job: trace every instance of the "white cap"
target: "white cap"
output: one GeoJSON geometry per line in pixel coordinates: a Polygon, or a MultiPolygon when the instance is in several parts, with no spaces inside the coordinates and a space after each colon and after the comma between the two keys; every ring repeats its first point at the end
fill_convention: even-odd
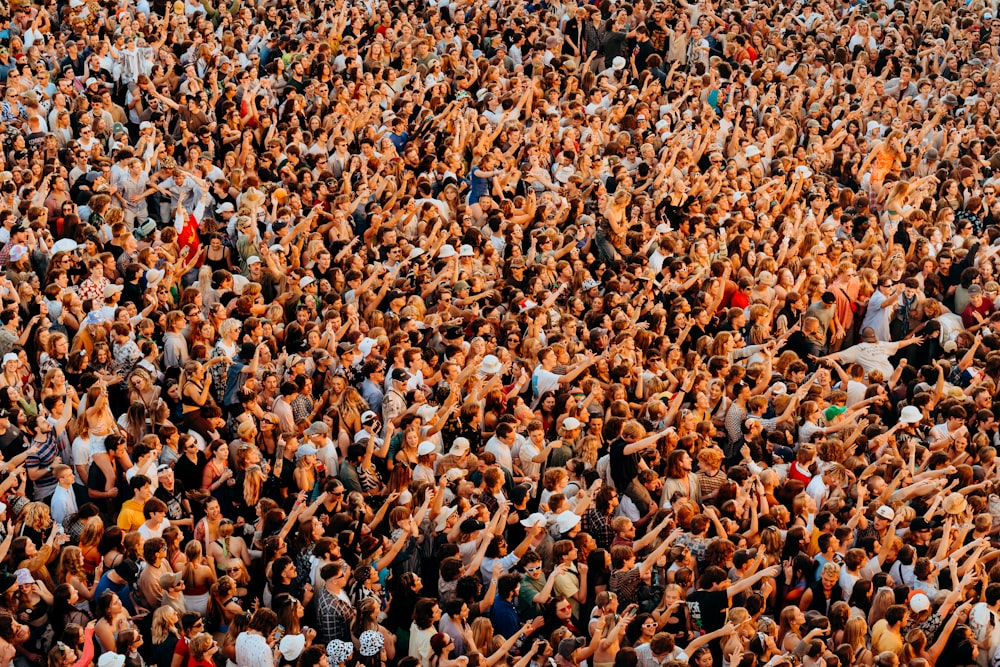
{"type": "Polygon", "coordinates": [[[923,418],[922,412],[916,406],[905,406],[901,411],[899,422],[906,424],[912,424],[919,423],[923,418]]]}
{"type": "Polygon", "coordinates": [[[931,608],[931,602],[927,595],[921,592],[917,592],[911,597],[909,602],[912,612],[916,613],[920,613],[931,608]]]}
{"type": "Polygon", "coordinates": [[[539,525],[545,525],[547,522],[545,515],[541,513],[536,512],[523,519],[520,521],[521,525],[530,528],[539,525]]]}
{"type": "Polygon", "coordinates": [[[377,342],[377,340],[370,338],[366,337],[360,341],[358,345],[358,349],[365,358],[370,355],[374,346],[377,342]]]}
{"type": "Polygon", "coordinates": [[[567,509],[556,516],[556,524],[561,534],[565,534],[581,522],[581,517],[574,512],[567,509]]]}
{"type": "Polygon", "coordinates": [[[471,449],[470,441],[466,438],[462,437],[456,437],[449,450],[449,454],[460,456],[470,451],[471,449]]]}
{"type": "Polygon", "coordinates": [[[303,276],[299,281],[299,285],[300,289],[303,289],[309,285],[315,283],[315,279],[310,276],[303,276]]]}
{"type": "Polygon", "coordinates": [[[435,444],[428,441],[424,441],[419,444],[417,452],[418,456],[423,456],[431,454],[435,452],[437,448],[435,444]]]}
{"type": "Polygon", "coordinates": [[[259,257],[255,255],[254,255],[247,258],[246,263],[248,267],[252,265],[261,263],[261,261],[259,257]]]}
{"type": "Polygon", "coordinates": [[[447,259],[456,256],[456,251],[454,247],[450,244],[444,244],[440,249],[438,253],[438,259],[447,259]]]}
{"type": "Polygon", "coordinates": [[[483,357],[480,366],[480,372],[486,375],[494,375],[498,373],[502,370],[502,365],[498,358],[494,355],[487,355],[483,357]]]}
{"type": "Polygon", "coordinates": [[[305,636],[301,634],[290,634],[283,637],[279,644],[279,650],[285,660],[292,662],[296,661],[301,654],[305,646],[305,636]]]}
{"type": "Polygon", "coordinates": [[[3,355],[2,364],[5,365],[11,361],[18,362],[19,360],[18,354],[10,352],[12,353],[7,353],[3,355]]]}
{"type": "Polygon", "coordinates": [[[439,533],[443,532],[447,526],[447,520],[458,510],[452,506],[443,506],[435,519],[435,531],[439,533]]]}
{"type": "Polygon", "coordinates": [[[296,458],[299,459],[306,457],[304,456],[316,455],[318,451],[316,447],[312,445],[307,443],[300,446],[296,451],[296,458]]]}
{"type": "Polygon", "coordinates": [[[582,423],[577,419],[573,417],[566,417],[562,422],[562,428],[567,431],[577,429],[581,427],[582,423]]]}
{"type": "Polygon", "coordinates": [[[892,521],[895,517],[895,513],[893,509],[887,505],[882,505],[876,510],[875,515],[888,521],[892,521]]]}
{"type": "Polygon", "coordinates": [[[125,663],[125,656],[115,653],[108,652],[101,655],[98,661],[98,667],[122,667],[125,663]]]}
{"type": "Polygon", "coordinates": [[[155,269],[151,269],[146,272],[145,276],[148,286],[152,286],[157,284],[163,279],[164,275],[164,271],[155,269]]]}
{"type": "Polygon", "coordinates": [[[51,248],[52,253],[65,252],[69,252],[77,250],[80,247],[78,243],[72,239],[64,238],[54,242],[51,248]]]}
{"type": "Polygon", "coordinates": [[[755,145],[751,144],[746,149],[744,154],[748,157],[758,156],[761,154],[761,150],[755,145]]]}

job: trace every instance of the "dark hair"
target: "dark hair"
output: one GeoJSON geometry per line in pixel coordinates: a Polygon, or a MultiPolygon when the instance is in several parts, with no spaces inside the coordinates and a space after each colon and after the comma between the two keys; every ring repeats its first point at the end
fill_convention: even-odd
{"type": "Polygon", "coordinates": [[[303,650],[298,659],[297,667],[317,667],[326,654],[324,645],[311,645],[303,650]]]}
{"type": "Polygon", "coordinates": [[[520,575],[508,574],[501,577],[500,578],[497,585],[497,594],[500,598],[505,600],[515,591],[522,581],[520,575]]]}
{"type": "Polygon", "coordinates": [[[146,476],[142,474],[136,474],[129,482],[129,486],[133,493],[138,490],[143,488],[151,484],[151,480],[146,476]]]}
{"type": "Polygon", "coordinates": [[[420,598],[416,603],[413,614],[413,620],[419,629],[425,630],[433,625],[433,610],[437,605],[437,601],[432,598],[420,598]]]}
{"type": "Polygon", "coordinates": [[[116,595],[114,591],[106,590],[99,596],[97,601],[95,617],[99,619],[111,620],[109,615],[110,607],[116,595]]]}
{"type": "Polygon", "coordinates": [[[260,632],[265,638],[269,636],[278,625],[278,620],[274,611],[268,608],[259,608],[251,617],[248,629],[260,632]]]}

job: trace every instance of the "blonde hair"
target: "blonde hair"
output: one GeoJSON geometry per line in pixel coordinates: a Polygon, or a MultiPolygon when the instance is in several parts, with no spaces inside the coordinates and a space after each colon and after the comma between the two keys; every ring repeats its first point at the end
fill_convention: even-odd
{"type": "Polygon", "coordinates": [[[157,644],[165,642],[169,635],[172,634],[179,636],[176,626],[176,622],[172,623],[168,622],[166,616],[172,611],[176,612],[173,607],[166,605],[159,608],[154,612],[151,629],[152,638],[152,643],[157,644]]]}
{"type": "Polygon", "coordinates": [[[230,333],[238,331],[242,327],[242,323],[238,320],[234,318],[228,318],[219,325],[218,330],[219,335],[224,337],[230,333]]]}
{"type": "Polygon", "coordinates": [[[24,517],[24,525],[37,530],[44,530],[49,527],[49,523],[51,519],[51,511],[47,504],[40,502],[30,502],[25,506],[23,511],[24,517]]]}

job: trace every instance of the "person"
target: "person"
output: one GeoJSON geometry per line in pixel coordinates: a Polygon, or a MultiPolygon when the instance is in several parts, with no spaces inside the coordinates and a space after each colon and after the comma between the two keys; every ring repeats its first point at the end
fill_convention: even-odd
{"type": "Polygon", "coordinates": [[[252,616],[247,629],[237,637],[235,649],[236,657],[236,664],[240,667],[274,667],[274,652],[271,645],[275,642],[274,632],[278,624],[275,612],[266,608],[260,608],[252,616]]]}
{"type": "Polygon", "coordinates": [[[68,466],[59,464],[52,468],[52,475],[56,478],[58,485],[54,492],[50,503],[52,520],[61,525],[68,518],[78,513],[78,507],[74,490],[75,476],[72,469],[68,466]]]}
{"type": "Polygon", "coordinates": [[[129,482],[129,487],[132,491],[133,495],[131,499],[124,502],[121,511],[118,516],[118,527],[127,532],[138,530],[144,523],[146,518],[143,512],[145,504],[152,496],[151,485],[151,480],[143,474],[136,474],[129,482]]]}

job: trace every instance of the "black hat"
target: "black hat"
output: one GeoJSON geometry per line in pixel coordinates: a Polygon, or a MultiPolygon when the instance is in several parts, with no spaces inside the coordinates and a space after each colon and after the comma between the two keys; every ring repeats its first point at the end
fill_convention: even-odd
{"type": "Polygon", "coordinates": [[[405,369],[401,368],[395,368],[392,373],[392,380],[396,381],[405,382],[409,380],[411,376],[405,369]]]}
{"type": "Polygon", "coordinates": [[[823,293],[821,298],[824,304],[836,304],[836,297],[834,293],[828,291],[823,293]]]}
{"type": "Polygon", "coordinates": [[[114,572],[129,584],[134,584],[138,578],[139,570],[138,566],[133,560],[125,559],[117,564],[114,568],[114,572]]]}
{"type": "Polygon", "coordinates": [[[931,524],[927,520],[922,517],[916,517],[911,521],[909,525],[909,529],[911,533],[920,531],[924,530],[928,530],[932,528],[931,524]]]}

